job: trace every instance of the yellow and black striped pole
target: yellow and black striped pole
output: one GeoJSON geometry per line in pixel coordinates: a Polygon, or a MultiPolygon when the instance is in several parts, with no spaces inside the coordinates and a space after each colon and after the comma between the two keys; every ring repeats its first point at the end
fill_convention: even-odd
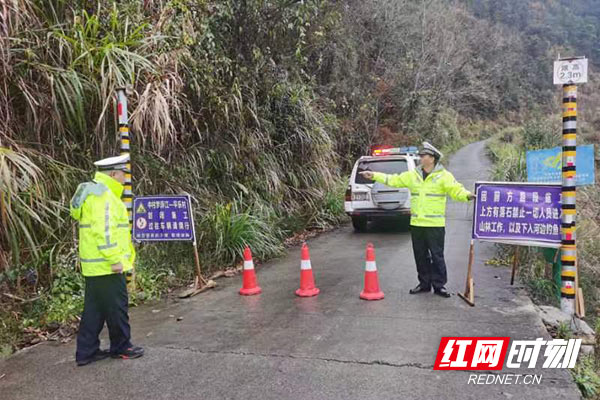
{"type": "Polygon", "coordinates": [[[577,262],[576,237],[576,137],[577,113],[577,86],[572,84],[564,84],[563,89],[563,136],[562,159],[562,228],[561,259],[562,265],[561,276],[562,280],[561,289],[561,311],[573,315],[575,311],[576,283],[577,275],[576,260],[577,262]]]}
{"type": "MultiPolygon", "coordinates": [[[[117,91],[117,100],[118,122],[120,137],[120,141],[121,155],[130,154],[130,136],[128,123],[127,100],[125,88],[119,88],[117,91]]],[[[126,177],[124,185],[124,189],[122,199],[127,209],[129,221],[130,230],[132,230],[132,203],[133,199],[132,182],[132,178],[131,159],[127,165],[126,177]]]]}
{"type": "MultiPolygon", "coordinates": [[[[126,88],[117,88],[117,105],[118,123],[120,138],[121,155],[130,154],[130,136],[128,118],[126,88]]],[[[132,232],[133,224],[132,225],[133,219],[132,206],[133,202],[132,179],[132,173],[131,160],[130,158],[125,172],[126,176],[124,184],[124,190],[122,195],[122,199],[127,209],[130,233],[132,232]]],[[[134,269],[132,269],[130,273],[126,274],[127,283],[131,290],[135,291],[134,269]]]]}

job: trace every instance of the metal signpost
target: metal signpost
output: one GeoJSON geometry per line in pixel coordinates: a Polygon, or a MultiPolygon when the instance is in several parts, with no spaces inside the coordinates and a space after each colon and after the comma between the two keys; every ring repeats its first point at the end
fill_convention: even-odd
{"type": "Polygon", "coordinates": [[[180,297],[186,297],[194,295],[208,288],[216,286],[213,280],[207,282],[202,276],[200,266],[190,195],[166,195],[164,196],[145,196],[135,197],[133,204],[134,215],[133,240],[137,242],[182,241],[192,242],[197,277],[194,288],[181,294],[180,297]]]}

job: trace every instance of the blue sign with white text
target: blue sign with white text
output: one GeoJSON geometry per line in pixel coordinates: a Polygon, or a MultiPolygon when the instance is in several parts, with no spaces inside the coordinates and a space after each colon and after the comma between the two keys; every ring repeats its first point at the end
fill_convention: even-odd
{"type": "Polygon", "coordinates": [[[134,215],[133,218],[133,240],[138,242],[151,241],[195,241],[195,235],[190,197],[187,195],[170,195],[168,196],[149,196],[135,197],[133,204],[134,215]]]}
{"type": "MultiPolygon", "coordinates": [[[[529,182],[562,183],[562,155],[560,146],[555,148],[532,151],[527,151],[526,155],[527,169],[527,178],[529,182]]],[[[591,185],[595,183],[594,153],[594,145],[584,145],[582,146],[577,146],[576,161],[576,185],[591,185]]]]}

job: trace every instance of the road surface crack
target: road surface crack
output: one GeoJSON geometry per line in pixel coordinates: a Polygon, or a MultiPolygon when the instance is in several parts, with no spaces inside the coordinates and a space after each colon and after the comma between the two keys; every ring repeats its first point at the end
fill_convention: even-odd
{"type": "Polygon", "coordinates": [[[433,370],[433,365],[425,365],[416,362],[410,363],[396,363],[380,360],[365,361],[361,360],[349,360],[333,358],[305,356],[289,354],[270,354],[246,352],[207,350],[203,350],[191,347],[165,346],[165,348],[172,350],[182,350],[205,354],[237,355],[238,356],[254,356],[261,357],[282,358],[331,362],[345,364],[380,366],[399,368],[416,368],[426,370],[433,370]]]}

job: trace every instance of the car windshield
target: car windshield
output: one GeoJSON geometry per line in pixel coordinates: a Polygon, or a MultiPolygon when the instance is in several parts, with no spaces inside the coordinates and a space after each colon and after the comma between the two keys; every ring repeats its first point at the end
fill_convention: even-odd
{"type": "Polygon", "coordinates": [[[382,172],[388,174],[398,174],[404,172],[408,170],[408,166],[406,160],[400,159],[398,160],[390,160],[382,161],[384,160],[364,161],[359,163],[357,173],[355,179],[355,183],[360,184],[370,184],[374,182],[369,179],[364,178],[359,172],[368,170],[375,172],[382,172]]]}

